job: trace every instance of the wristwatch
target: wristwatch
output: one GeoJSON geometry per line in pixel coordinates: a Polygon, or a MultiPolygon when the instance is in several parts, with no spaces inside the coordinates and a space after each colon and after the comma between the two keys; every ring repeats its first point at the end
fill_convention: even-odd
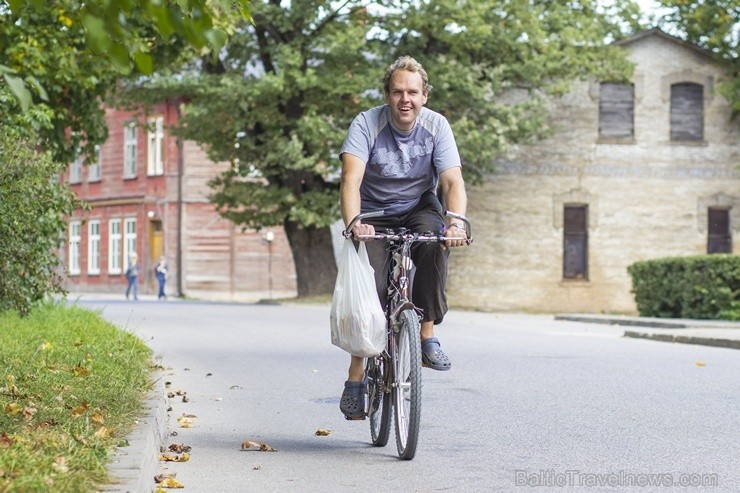
{"type": "Polygon", "coordinates": [[[464,224],[460,222],[453,222],[449,224],[448,229],[453,226],[463,230],[465,229],[464,224]]]}

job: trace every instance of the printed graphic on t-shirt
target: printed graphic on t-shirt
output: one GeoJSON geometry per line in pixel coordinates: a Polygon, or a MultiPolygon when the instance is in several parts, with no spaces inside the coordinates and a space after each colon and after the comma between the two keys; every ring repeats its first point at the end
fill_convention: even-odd
{"type": "Polygon", "coordinates": [[[411,146],[406,143],[402,143],[391,140],[388,144],[397,144],[397,149],[379,148],[375,149],[371,159],[370,165],[383,177],[401,177],[408,176],[409,170],[426,156],[431,156],[434,149],[434,145],[432,137],[427,137],[423,143],[411,146]]]}

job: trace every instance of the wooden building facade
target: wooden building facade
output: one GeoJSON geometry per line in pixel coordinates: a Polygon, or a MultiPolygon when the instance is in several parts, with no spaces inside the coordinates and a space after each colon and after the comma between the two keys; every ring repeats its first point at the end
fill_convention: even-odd
{"type": "Polygon", "coordinates": [[[177,125],[180,108],[174,102],[156,106],[146,117],[135,112],[106,109],[109,138],[87,165],[83,166],[81,157],[70,165],[64,179],[78,195],[90,205],[90,211],[77,211],[69,221],[68,242],[62,253],[68,272],[66,286],[69,291],[120,292],[122,297],[126,287],[125,271],[133,253],[137,255],[141,270],[139,281],[140,293],[157,293],[153,268],[160,256],[165,256],[170,270],[166,288],[168,295],[225,300],[252,300],[295,295],[295,273],[291,251],[281,227],[242,232],[241,228],[222,218],[207,198],[211,192],[207,182],[230,164],[211,162],[197,144],[175,138],[167,129],[177,125]]]}

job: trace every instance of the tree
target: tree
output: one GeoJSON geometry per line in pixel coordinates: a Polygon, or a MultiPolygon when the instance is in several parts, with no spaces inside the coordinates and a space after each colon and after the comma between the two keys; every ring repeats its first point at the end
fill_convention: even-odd
{"type": "Polygon", "coordinates": [[[92,155],[96,146],[107,138],[102,102],[123,76],[151,72],[156,63],[163,67],[189,49],[202,54],[218,50],[224,44],[234,5],[243,14],[248,1],[188,0],[161,2],[146,0],[61,0],[49,3],[42,0],[1,0],[0,8],[0,129],[0,309],[14,309],[26,314],[34,303],[51,294],[63,292],[59,268],[63,266],[55,255],[66,230],[65,216],[84,206],[56,178],[79,153],[92,155]]]}
{"type": "Polygon", "coordinates": [[[435,88],[427,105],[448,115],[458,138],[468,177],[480,178],[493,166],[492,158],[509,143],[527,141],[546,131],[544,95],[564,93],[573,78],[594,74],[615,79],[629,76],[629,67],[619,51],[604,47],[608,34],[618,33],[610,13],[597,10],[595,1],[554,2],[550,1],[444,0],[375,3],[371,9],[362,1],[294,0],[288,4],[266,0],[250,4],[255,25],[244,24],[225,46],[216,65],[195,65],[173,77],[163,76],[150,80],[131,93],[133,100],[184,96],[188,102],[181,135],[204,144],[213,160],[233,162],[232,167],[212,182],[214,200],[223,216],[248,229],[281,224],[285,229],[295,258],[299,296],[331,292],[336,273],[328,225],[338,219],[338,151],[350,121],[357,112],[382,102],[381,81],[384,69],[398,54],[411,53],[425,64],[435,88]],[[518,104],[505,104],[496,98],[514,88],[527,96],[518,104]]]}
{"type": "Polygon", "coordinates": [[[737,46],[740,41],[740,3],[736,0],[662,0],[658,2],[668,11],[657,20],[660,27],[669,32],[674,32],[687,41],[710,51],[728,67],[727,78],[719,85],[719,91],[732,103],[733,113],[736,117],[740,112],[740,53],[737,46]]]}
{"type": "Polygon", "coordinates": [[[18,111],[26,111],[33,103],[42,105],[50,110],[44,119],[36,121],[29,119],[24,121],[38,132],[43,148],[49,150],[58,162],[71,162],[79,151],[92,155],[96,146],[107,139],[107,130],[103,118],[102,102],[123,76],[151,73],[156,65],[161,68],[178,59],[182,51],[197,50],[210,53],[217,52],[225,42],[236,14],[248,16],[248,0],[185,0],[161,2],[149,0],[61,0],[50,3],[42,0],[1,0],[0,8],[0,91],[11,90],[17,101],[5,100],[0,125],[8,125],[3,117],[18,111]]]}

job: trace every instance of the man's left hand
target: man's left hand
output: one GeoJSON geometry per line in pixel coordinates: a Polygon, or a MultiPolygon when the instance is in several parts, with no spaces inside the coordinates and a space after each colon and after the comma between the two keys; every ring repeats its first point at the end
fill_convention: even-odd
{"type": "Polygon", "coordinates": [[[455,224],[451,224],[447,229],[445,233],[445,237],[447,238],[443,244],[447,247],[458,247],[466,245],[466,235],[464,227],[459,226],[455,224]]]}

